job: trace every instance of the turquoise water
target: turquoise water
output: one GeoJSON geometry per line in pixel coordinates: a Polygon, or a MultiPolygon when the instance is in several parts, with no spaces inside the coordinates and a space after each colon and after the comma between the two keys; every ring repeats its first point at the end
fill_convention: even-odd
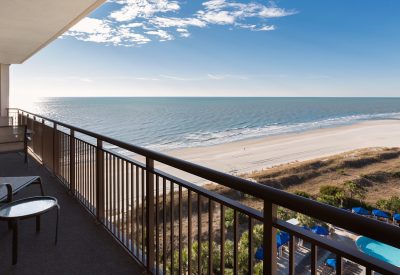
{"type": "Polygon", "coordinates": [[[205,98],[116,98],[45,98],[33,103],[29,108],[32,111],[47,116],[131,143],[157,150],[167,150],[186,147],[206,146],[239,140],[290,133],[349,124],[364,120],[400,118],[400,98],[205,98]]]}
{"type": "Polygon", "coordinates": [[[400,249],[396,248],[363,236],[361,236],[356,240],[356,244],[359,250],[371,256],[394,265],[400,267],[400,249]]]}

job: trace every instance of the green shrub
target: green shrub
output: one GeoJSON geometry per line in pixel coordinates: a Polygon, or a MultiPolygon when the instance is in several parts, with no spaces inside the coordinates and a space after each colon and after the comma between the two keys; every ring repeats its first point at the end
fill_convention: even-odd
{"type": "Polygon", "coordinates": [[[337,200],[334,196],[324,195],[320,195],[317,199],[317,201],[323,203],[337,207],[340,207],[340,201],[337,200]]]}
{"type": "Polygon", "coordinates": [[[248,259],[249,261],[248,245],[247,247],[243,246],[239,246],[238,255],[238,262],[239,274],[247,274],[248,272],[248,259]]]}
{"type": "Polygon", "coordinates": [[[263,263],[262,261],[260,262],[255,264],[254,269],[254,275],[262,275],[263,273],[263,263]]]}
{"type": "Polygon", "coordinates": [[[331,205],[337,207],[341,207],[345,198],[345,193],[344,189],[336,186],[332,186],[326,185],[320,187],[320,193],[317,199],[317,201],[331,205]]]}
{"type": "Polygon", "coordinates": [[[227,210],[226,208],[225,215],[225,228],[229,229],[229,228],[233,227],[234,219],[234,210],[230,208],[228,208],[227,210]]]}
{"type": "Polygon", "coordinates": [[[389,206],[389,205],[387,200],[383,199],[379,199],[376,203],[376,206],[378,209],[385,210],[390,207],[389,206]]]}
{"type": "Polygon", "coordinates": [[[293,192],[295,195],[301,196],[307,198],[312,198],[312,197],[309,193],[302,191],[297,190],[293,192]]]}
{"type": "Polygon", "coordinates": [[[388,210],[394,212],[399,213],[400,211],[400,198],[397,196],[393,196],[388,200],[389,208],[388,210]]]}
{"type": "Polygon", "coordinates": [[[400,198],[397,196],[392,196],[392,197],[386,200],[384,199],[377,200],[376,207],[382,210],[386,210],[386,211],[396,213],[400,212],[400,198]]]}
{"type": "Polygon", "coordinates": [[[229,268],[233,268],[234,254],[234,245],[232,241],[230,240],[226,240],[224,244],[225,263],[225,267],[229,268]]]}
{"type": "Polygon", "coordinates": [[[364,201],[357,200],[353,198],[347,197],[344,199],[343,206],[345,207],[349,209],[350,209],[354,207],[362,207],[366,209],[371,210],[374,208],[373,206],[368,204],[364,201]]]}
{"type": "Polygon", "coordinates": [[[356,182],[352,181],[347,181],[344,183],[344,187],[347,194],[348,193],[351,199],[356,198],[358,198],[360,201],[364,199],[367,190],[360,184],[356,182]]]}
{"type": "Polygon", "coordinates": [[[336,186],[324,185],[325,186],[321,186],[320,189],[319,193],[322,195],[335,196],[339,195],[337,194],[342,194],[344,191],[344,189],[336,186]]]}
{"type": "MultiPolygon", "coordinates": [[[[173,274],[179,274],[179,251],[174,251],[173,258],[173,270],[171,270],[171,264],[169,260],[168,259],[167,266],[168,273],[173,274]]],[[[186,248],[185,247],[182,251],[182,270],[187,271],[188,267],[188,253],[186,248]]]]}
{"type": "Polygon", "coordinates": [[[317,220],[314,218],[308,216],[301,213],[297,213],[297,220],[299,221],[300,225],[307,226],[307,227],[311,227],[317,223],[317,220]]]}
{"type": "Polygon", "coordinates": [[[400,171],[395,171],[397,172],[393,172],[393,177],[398,178],[400,178],[400,171]]]}
{"type": "Polygon", "coordinates": [[[344,168],[339,168],[335,171],[341,175],[345,175],[346,173],[344,168]]]}
{"type": "MultiPolygon", "coordinates": [[[[200,274],[206,274],[208,270],[208,257],[209,253],[208,248],[208,242],[201,242],[200,257],[200,268],[201,266],[200,274]]],[[[220,247],[216,242],[212,242],[212,251],[213,267],[213,271],[215,271],[219,270],[220,266],[220,247]]],[[[191,259],[191,263],[192,267],[197,267],[198,265],[198,242],[196,241],[192,244],[191,259]]],[[[186,261],[184,264],[185,269],[183,270],[187,270],[187,266],[188,258],[186,255],[186,261]]],[[[197,268],[192,268],[192,274],[197,274],[197,268]]],[[[174,265],[174,269],[175,271],[175,267],[174,265]]]]}
{"type": "Polygon", "coordinates": [[[279,219],[284,220],[286,220],[285,221],[296,217],[296,213],[293,211],[282,207],[278,207],[278,212],[277,214],[279,219]]]}
{"type": "MultiPolygon", "coordinates": [[[[233,227],[234,221],[234,209],[230,208],[227,208],[225,211],[225,228],[228,229],[232,227],[233,227]]],[[[247,222],[248,218],[246,215],[240,212],[238,212],[238,223],[241,224],[247,222]]]]}
{"type": "Polygon", "coordinates": [[[263,225],[259,224],[258,224],[253,227],[253,235],[254,247],[256,247],[256,248],[261,246],[263,242],[263,225]]]}

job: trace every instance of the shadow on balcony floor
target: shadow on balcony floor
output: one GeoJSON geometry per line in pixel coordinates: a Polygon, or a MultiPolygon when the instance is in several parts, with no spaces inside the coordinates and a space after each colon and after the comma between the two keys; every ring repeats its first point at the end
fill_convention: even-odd
{"type": "MultiPolygon", "coordinates": [[[[22,155],[14,154],[1,154],[0,159],[0,176],[17,176],[38,175],[42,177],[46,194],[57,198],[61,207],[60,217],[59,238],[57,246],[54,245],[55,223],[55,211],[42,215],[41,231],[38,235],[35,231],[35,219],[20,220],[19,243],[19,257],[17,266],[11,266],[11,250],[12,232],[8,230],[7,222],[0,222],[0,274],[126,274],[144,274],[144,269],[135,260],[131,258],[101,226],[96,224],[93,217],[75,200],[67,193],[67,189],[54,177],[38,163],[30,158],[28,166],[24,164],[22,155]]],[[[13,199],[19,199],[24,197],[40,195],[39,186],[32,185],[16,195],[13,199]]]]}

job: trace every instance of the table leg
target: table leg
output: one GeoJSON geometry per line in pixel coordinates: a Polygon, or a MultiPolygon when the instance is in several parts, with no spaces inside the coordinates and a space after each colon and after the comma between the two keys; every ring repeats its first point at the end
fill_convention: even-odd
{"type": "Polygon", "coordinates": [[[41,218],[39,214],[37,217],[36,215],[36,232],[40,232],[41,226],[41,218]]]}
{"type": "Polygon", "coordinates": [[[16,220],[14,221],[13,222],[13,230],[12,247],[12,263],[13,265],[17,264],[18,254],[18,221],[16,220]]]}
{"type": "Polygon", "coordinates": [[[60,208],[61,207],[57,206],[57,210],[56,223],[56,229],[55,240],[55,244],[57,244],[58,238],[58,232],[59,220],[59,216],[60,208]]]}
{"type": "Polygon", "coordinates": [[[38,180],[41,192],[41,195],[44,196],[45,195],[44,192],[43,184],[41,178],[38,179],[38,180]]]}

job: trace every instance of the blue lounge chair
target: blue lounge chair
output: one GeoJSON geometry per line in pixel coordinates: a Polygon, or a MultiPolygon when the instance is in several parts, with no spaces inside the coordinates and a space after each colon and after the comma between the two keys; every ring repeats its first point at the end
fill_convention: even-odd
{"type": "MultiPolygon", "coordinates": [[[[289,242],[290,238],[290,236],[288,233],[281,231],[283,232],[278,233],[277,236],[277,247],[278,249],[289,242]]],[[[263,260],[264,258],[264,254],[263,247],[258,247],[255,254],[255,258],[258,260],[263,260]]]]}
{"type": "Polygon", "coordinates": [[[327,258],[325,261],[325,265],[333,269],[334,270],[336,270],[336,263],[337,265],[336,259],[332,258],[327,258]]]}
{"type": "Polygon", "coordinates": [[[387,220],[389,219],[391,215],[388,213],[384,211],[378,209],[374,209],[373,211],[372,209],[372,214],[377,218],[382,218],[387,220]]]}
{"type": "Polygon", "coordinates": [[[281,231],[283,232],[280,232],[277,236],[277,248],[278,248],[288,243],[290,239],[290,235],[288,233],[281,231]]]}
{"type": "Polygon", "coordinates": [[[353,209],[352,207],[352,212],[356,214],[367,216],[371,215],[369,214],[371,213],[367,210],[361,207],[354,207],[353,209]]]}
{"type": "Polygon", "coordinates": [[[400,214],[398,213],[396,214],[394,214],[393,217],[393,221],[399,223],[400,225],[400,214]]]}
{"type": "Polygon", "coordinates": [[[257,248],[255,255],[255,258],[258,260],[262,261],[264,258],[264,254],[263,249],[264,248],[261,247],[257,248]]]}
{"type": "Polygon", "coordinates": [[[316,234],[323,236],[325,236],[329,235],[329,232],[327,228],[317,225],[311,228],[311,231],[316,234]]]}

